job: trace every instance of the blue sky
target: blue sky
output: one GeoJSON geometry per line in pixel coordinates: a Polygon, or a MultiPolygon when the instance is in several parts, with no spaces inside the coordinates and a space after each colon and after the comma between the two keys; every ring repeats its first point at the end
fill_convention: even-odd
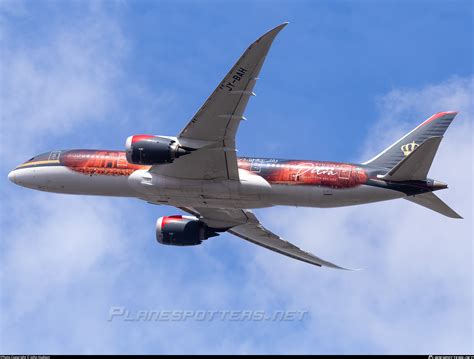
{"type": "Polygon", "coordinates": [[[0,352],[43,353],[451,353],[473,351],[472,198],[473,34],[473,9],[470,1],[259,1],[255,2],[181,1],[80,2],[2,1],[0,6],[1,66],[1,191],[0,352]],[[248,120],[239,128],[238,143],[239,155],[350,161],[364,161],[435,112],[454,109],[461,112],[446,135],[431,174],[451,186],[440,195],[466,218],[462,221],[449,220],[402,200],[353,208],[331,209],[270,208],[256,212],[267,226],[299,246],[343,265],[366,268],[362,272],[350,273],[314,268],[224,235],[195,248],[173,248],[156,244],[153,225],[158,216],[180,213],[173,208],[152,206],[137,200],[65,196],[35,192],[14,186],[5,179],[9,170],[32,155],[54,149],[79,148],[122,149],[127,136],[140,133],[174,135],[181,130],[247,46],[261,34],[283,21],[291,22],[275,40],[246,113],[248,120]],[[111,307],[118,306],[136,310],[308,310],[309,316],[301,322],[244,322],[222,321],[148,322],[106,321],[111,307]]]}

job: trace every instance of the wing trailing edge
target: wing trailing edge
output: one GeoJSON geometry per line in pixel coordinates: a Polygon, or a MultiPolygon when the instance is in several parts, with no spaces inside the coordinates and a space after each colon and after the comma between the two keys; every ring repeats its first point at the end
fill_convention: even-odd
{"type": "Polygon", "coordinates": [[[223,230],[252,243],[286,256],[301,261],[317,266],[322,267],[322,266],[337,269],[353,271],[358,269],[353,269],[345,268],[325,260],[311,253],[305,251],[275,234],[263,226],[253,212],[247,209],[229,209],[207,208],[196,208],[180,207],[180,209],[197,217],[211,227],[223,228],[223,230]]]}

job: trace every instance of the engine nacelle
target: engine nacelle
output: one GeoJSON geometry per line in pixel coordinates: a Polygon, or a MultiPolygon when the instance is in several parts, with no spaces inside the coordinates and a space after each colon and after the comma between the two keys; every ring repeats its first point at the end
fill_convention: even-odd
{"type": "Polygon", "coordinates": [[[211,237],[217,236],[219,234],[195,217],[189,216],[174,215],[174,216],[159,217],[156,223],[156,235],[158,242],[168,245],[185,246],[198,245],[204,240],[211,237]]]}
{"type": "Polygon", "coordinates": [[[128,162],[130,163],[142,165],[149,165],[170,163],[174,161],[174,159],[190,153],[190,149],[182,147],[174,140],[169,138],[149,135],[135,135],[127,138],[126,143],[126,157],[128,162]]]}

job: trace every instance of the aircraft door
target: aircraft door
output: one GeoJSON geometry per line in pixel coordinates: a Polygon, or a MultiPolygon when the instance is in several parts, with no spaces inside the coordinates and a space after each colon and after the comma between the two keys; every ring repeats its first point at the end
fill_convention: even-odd
{"type": "Polygon", "coordinates": [[[262,162],[264,162],[260,159],[256,159],[251,163],[250,170],[250,171],[255,173],[259,173],[261,172],[262,162]]]}
{"type": "Polygon", "coordinates": [[[49,160],[59,160],[59,159],[61,152],[62,151],[52,151],[49,156],[48,159],[49,160]]]}

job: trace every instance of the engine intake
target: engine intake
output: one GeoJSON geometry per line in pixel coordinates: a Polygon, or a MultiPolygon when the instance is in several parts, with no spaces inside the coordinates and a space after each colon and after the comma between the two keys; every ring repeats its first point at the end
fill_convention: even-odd
{"type": "Polygon", "coordinates": [[[149,135],[135,135],[127,138],[126,143],[126,157],[128,162],[130,163],[142,165],[149,165],[170,163],[179,157],[190,153],[191,149],[180,146],[175,140],[169,138],[149,135]]]}
{"type": "Polygon", "coordinates": [[[156,235],[158,242],[168,245],[183,246],[188,246],[201,244],[202,240],[219,235],[216,231],[207,226],[206,224],[195,217],[189,216],[174,215],[174,216],[159,217],[156,223],[156,235]]]}

